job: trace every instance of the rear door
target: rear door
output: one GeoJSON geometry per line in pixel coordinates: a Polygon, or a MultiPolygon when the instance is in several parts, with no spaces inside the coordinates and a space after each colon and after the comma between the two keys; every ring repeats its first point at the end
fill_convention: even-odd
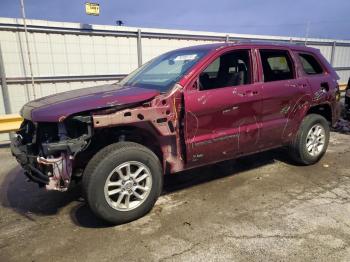
{"type": "Polygon", "coordinates": [[[287,49],[259,49],[261,66],[262,86],[263,91],[262,100],[262,141],[260,145],[263,149],[269,148],[281,145],[293,135],[291,131],[293,117],[293,113],[298,105],[302,104],[304,100],[309,92],[309,87],[307,81],[302,79],[297,79],[294,61],[291,52],[287,49]]]}
{"type": "Polygon", "coordinates": [[[260,125],[259,113],[261,109],[261,86],[253,82],[253,67],[251,50],[246,49],[244,50],[234,50],[215,57],[207,64],[207,66],[199,75],[193,86],[188,89],[184,95],[185,109],[185,140],[187,152],[187,159],[190,166],[205,164],[216,161],[231,158],[240,153],[246,152],[255,148],[259,140],[260,132],[259,134],[260,125]]]}
{"type": "Polygon", "coordinates": [[[337,82],[333,79],[332,75],[327,72],[327,71],[318,60],[317,56],[307,52],[296,52],[303,70],[304,78],[306,78],[308,82],[311,87],[312,99],[313,102],[318,104],[327,101],[331,101],[333,97],[328,97],[328,95],[331,96],[330,89],[336,89],[337,82]]]}

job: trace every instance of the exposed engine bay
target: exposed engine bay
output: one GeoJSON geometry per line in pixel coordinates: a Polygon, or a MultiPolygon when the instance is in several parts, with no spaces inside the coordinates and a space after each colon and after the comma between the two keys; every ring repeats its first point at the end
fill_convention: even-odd
{"type": "Polygon", "coordinates": [[[64,121],[56,123],[34,123],[28,120],[24,121],[13,139],[11,146],[13,154],[24,169],[27,177],[41,186],[45,186],[49,190],[66,191],[71,181],[73,172],[73,161],[79,152],[84,151],[88,146],[92,135],[91,116],[74,116],[64,121]]]}

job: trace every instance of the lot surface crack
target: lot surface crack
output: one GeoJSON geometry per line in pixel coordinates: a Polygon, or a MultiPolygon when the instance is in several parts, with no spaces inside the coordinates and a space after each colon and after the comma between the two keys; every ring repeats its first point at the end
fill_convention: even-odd
{"type": "Polygon", "coordinates": [[[192,250],[201,243],[196,243],[192,245],[188,248],[180,252],[174,253],[169,256],[165,257],[160,259],[159,261],[165,261],[169,259],[171,259],[175,257],[179,256],[191,251],[192,250]]]}

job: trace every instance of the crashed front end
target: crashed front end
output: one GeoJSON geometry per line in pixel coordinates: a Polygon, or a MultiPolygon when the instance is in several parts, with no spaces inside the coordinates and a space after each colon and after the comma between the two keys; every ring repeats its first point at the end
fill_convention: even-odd
{"type": "Polygon", "coordinates": [[[11,149],[12,153],[23,168],[27,177],[32,181],[49,190],[66,191],[72,178],[75,157],[88,146],[92,131],[91,124],[91,116],[74,116],[62,122],[55,123],[43,122],[36,123],[26,119],[23,122],[19,130],[11,140],[11,149]]]}

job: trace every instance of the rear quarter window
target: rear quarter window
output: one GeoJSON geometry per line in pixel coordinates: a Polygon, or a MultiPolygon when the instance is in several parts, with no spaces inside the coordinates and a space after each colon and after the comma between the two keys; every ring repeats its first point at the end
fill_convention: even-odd
{"type": "Polygon", "coordinates": [[[302,65],[304,72],[309,75],[322,74],[324,71],[318,60],[312,55],[311,54],[299,53],[298,55],[302,65]]]}

